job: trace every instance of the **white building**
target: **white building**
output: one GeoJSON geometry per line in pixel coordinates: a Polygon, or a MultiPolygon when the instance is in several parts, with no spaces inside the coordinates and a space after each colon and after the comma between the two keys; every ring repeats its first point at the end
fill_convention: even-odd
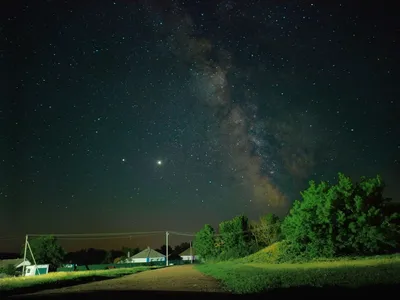
{"type": "Polygon", "coordinates": [[[146,249],[140,252],[135,255],[128,258],[119,262],[120,263],[144,263],[148,262],[165,261],[165,255],[162,254],[154,250],[149,247],[146,248],[146,249]]]}
{"type": "Polygon", "coordinates": [[[25,276],[31,276],[48,274],[49,264],[45,264],[43,265],[29,265],[25,267],[25,276]]]}
{"type": "Polygon", "coordinates": [[[180,257],[185,261],[195,261],[199,260],[199,256],[198,255],[197,256],[193,247],[187,249],[180,254],[180,257]]]}

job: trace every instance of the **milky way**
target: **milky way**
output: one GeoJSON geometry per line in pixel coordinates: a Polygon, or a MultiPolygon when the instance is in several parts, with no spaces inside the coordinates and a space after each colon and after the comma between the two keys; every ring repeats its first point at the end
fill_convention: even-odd
{"type": "MultiPolygon", "coordinates": [[[[249,131],[261,126],[255,117],[249,117],[241,105],[232,102],[230,93],[232,84],[229,82],[228,75],[233,66],[231,56],[229,52],[220,47],[214,47],[209,39],[202,37],[196,37],[194,33],[193,22],[189,15],[177,6],[172,9],[173,17],[168,18],[171,31],[169,38],[173,45],[175,54],[183,58],[189,64],[192,78],[192,87],[197,97],[207,105],[219,123],[220,139],[227,156],[226,163],[230,166],[239,182],[251,189],[255,203],[276,207],[287,207],[287,198],[277,185],[272,182],[276,162],[270,158],[268,153],[260,153],[265,143],[264,138],[257,130],[249,131]],[[210,58],[216,54],[217,59],[210,58]],[[265,172],[266,168],[270,172],[265,172]]],[[[253,104],[253,110],[257,109],[253,104]]]]}

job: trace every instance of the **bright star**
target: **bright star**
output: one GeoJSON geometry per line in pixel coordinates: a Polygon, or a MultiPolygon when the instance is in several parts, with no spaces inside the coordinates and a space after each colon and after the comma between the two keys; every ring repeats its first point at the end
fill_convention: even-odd
{"type": "Polygon", "coordinates": [[[122,162],[125,162],[126,161],[125,158],[122,158],[122,162]]]}
{"type": "Polygon", "coordinates": [[[162,161],[160,160],[158,160],[157,163],[158,165],[162,165],[162,161]]]}

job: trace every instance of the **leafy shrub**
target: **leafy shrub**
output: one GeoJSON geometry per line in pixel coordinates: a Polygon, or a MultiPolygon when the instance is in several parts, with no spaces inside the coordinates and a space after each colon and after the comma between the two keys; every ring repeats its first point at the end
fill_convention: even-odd
{"type": "Polygon", "coordinates": [[[0,273],[10,276],[14,276],[16,273],[16,269],[13,264],[9,264],[4,267],[0,268],[0,273]]]}

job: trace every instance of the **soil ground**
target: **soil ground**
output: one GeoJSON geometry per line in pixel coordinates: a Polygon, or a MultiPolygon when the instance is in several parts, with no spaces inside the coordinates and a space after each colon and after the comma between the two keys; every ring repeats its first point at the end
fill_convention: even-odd
{"type": "Polygon", "coordinates": [[[52,294],[84,293],[88,292],[127,291],[155,291],[178,292],[202,292],[219,293],[223,292],[219,283],[214,279],[203,274],[197,270],[191,265],[184,265],[146,271],[135,274],[129,275],[119,278],[100,281],[56,289],[46,290],[32,294],[16,296],[14,298],[23,298],[31,296],[49,296],[52,294]]]}

